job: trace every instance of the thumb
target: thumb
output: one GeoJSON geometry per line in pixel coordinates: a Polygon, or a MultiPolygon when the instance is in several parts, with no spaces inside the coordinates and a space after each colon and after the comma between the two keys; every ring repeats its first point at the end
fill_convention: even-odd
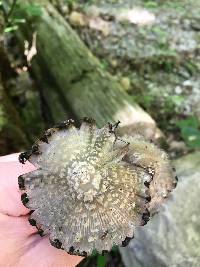
{"type": "Polygon", "coordinates": [[[19,163],[18,158],[18,153],[14,154],[13,154],[6,156],[0,157],[0,212],[7,215],[14,216],[18,216],[27,214],[30,211],[25,207],[24,207],[21,201],[21,194],[18,187],[18,176],[25,173],[32,171],[36,169],[31,163],[27,162],[24,164],[19,163]]]}

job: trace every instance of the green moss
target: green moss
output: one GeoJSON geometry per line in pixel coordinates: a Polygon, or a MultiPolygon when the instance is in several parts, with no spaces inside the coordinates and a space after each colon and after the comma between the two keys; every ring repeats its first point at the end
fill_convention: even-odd
{"type": "Polygon", "coordinates": [[[179,128],[181,132],[181,135],[183,139],[190,148],[195,149],[200,149],[200,123],[198,119],[196,117],[192,116],[178,121],[176,121],[176,124],[179,128]]]}

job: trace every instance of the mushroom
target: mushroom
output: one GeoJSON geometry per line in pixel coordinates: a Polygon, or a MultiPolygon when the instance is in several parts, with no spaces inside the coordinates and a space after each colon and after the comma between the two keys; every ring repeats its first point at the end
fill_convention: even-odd
{"type": "Polygon", "coordinates": [[[175,176],[165,153],[155,146],[140,136],[130,137],[131,136],[118,137],[115,131],[119,123],[115,124],[108,124],[99,129],[93,119],[84,118],[79,128],[75,126],[73,120],[67,120],[47,130],[43,136],[37,140],[29,151],[20,154],[19,160],[23,165],[28,159],[37,169],[18,177],[19,187],[22,191],[21,200],[26,207],[32,210],[29,219],[31,225],[36,226],[40,235],[49,235],[50,242],[54,247],[63,249],[71,254],[88,255],[95,249],[100,252],[110,250],[113,245],[127,245],[133,235],[135,226],[146,224],[149,219],[152,201],[154,206],[159,204],[160,199],[166,197],[176,183],[175,176]]]}

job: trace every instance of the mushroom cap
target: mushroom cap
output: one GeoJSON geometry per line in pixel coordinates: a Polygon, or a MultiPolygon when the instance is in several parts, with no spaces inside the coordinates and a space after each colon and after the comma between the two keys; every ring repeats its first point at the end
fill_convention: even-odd
{"type": "Polygon", "coordinates": [[[149,193],[151,197],[151,201],[147,205],[148,209],[152,214],[157,212],[164,199],[166,199],[171,191],[176,187],[177,183],[177,177],[175,173],[175,169],[172,166],[167,154],[163,150],[159,148],[153,143],[148,141],[141,135],[136,134],[132,136],[123,135],[123,140],[130,143],[129,150],[123,159],[125,161],[130,164],[139,166],[147,171],[152,178],[150,183],[146,184],[149,188],[149,193]]]}
{"type": "MultiPolygon", "coordinates": [[[[23,193],[21,198],[24,205],[33,211],[30,216],[29,222],[37,227],[42,234],[48,234],[52,245],[73,254],[85,255],[89,254],[95,249],[100,252],[111,249],[113,245],[126,245],[133,236],[135,226],[144,225],[149,219],[148,203],[151,199],[150,193],[154,194],[155,186],[148,188],[152,180],[152,175],[147,167],[149,163],[144,160],[138,163],[133,156],[136,147],[135,139],[127,136],[122,140],[117,137],[115,131],[116,126],[109,123],[100,129],[96,128],[95,120],[84,118],[79,128],[75,127],[72,120],[65,121],[46,131],[44,135],[34,143],[30,151],[22,153],[18,158],[22,164],[28,159],[38,169],[19,177],[19,186],[23,193]]],[[[161,152],[155,147],[159,156],[161,152]]],[[[146,151],[142,150],[143,156],[146,151]]],[[[138,143],[142,141],[137,138],[138,143]]]]}

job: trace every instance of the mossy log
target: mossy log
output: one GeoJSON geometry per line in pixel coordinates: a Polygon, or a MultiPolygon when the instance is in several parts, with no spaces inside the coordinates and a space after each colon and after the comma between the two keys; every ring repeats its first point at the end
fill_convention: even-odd
{"type": "MultiPolygon", "coordinates": [[[[33,33],[37,32],[37,39],[36,43],[37,55],[33,57],[31,64],[32,72],[36,80],[40,81],[44,79],[45,83],[49,82],[49,87],[43,88],[43,94],[47,102],[51,104],[49,112],[53,112],[54,106],[58,105],[57,100],[65,109],[70,111],[77,119],[86,116],[91,116],[95,118],[99,126],[109,121],[115,121],[120,120],[125,125],[129,125],[138,121],[141,121],[155,124],[151,117],[136,104],[120,86],[114,77],[113,77],[104,70],[98,59],[96,59],[74,31],[52,5],[47,1],[32,1],[28,0],[25,5],[23,0],[18,2],[19,8],[27,21],[21,29],[21,35],[31,43],[33,33]],[[38,4],[40,10],[39,14],[35,16],[29,12],[29,6],[38,4]],[[49,99],[52,95],[52,89],[54,96],[57,95],[54,103],[49,99]]],[[[60,114],[55,120],[60,120],[60,114]]]]}

